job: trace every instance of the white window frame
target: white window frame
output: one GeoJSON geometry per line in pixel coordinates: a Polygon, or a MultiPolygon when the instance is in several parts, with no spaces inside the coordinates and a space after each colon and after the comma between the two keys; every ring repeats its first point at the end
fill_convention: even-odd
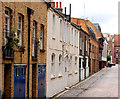
{"type": "Polygon", "coordinates": [[[76,38],[77,34],[75,29],[75,35],[74,44],[76,47],[76,38]]]}
{"type": "Polygon", "coordinates": [[[9,36],[10,30],[10,10],[7,8],[5,8],[5,11],[8,11],[8,14],[5,13],[5,21],[6,23],[6,17],[7,19],[7,24],[5,23],[5,30],[4,33],[5,31],[4,36],[4,43],[6,46],[7,42],[8,42],[6,37],[9,36]],[[7,32],[6,29],[6,25],[7,27],[7,32]],[[6,35],[6,33],[7,33],[7,34],[6,35]]]}
{"type": "Polygon", "coordinates": [[[44,48],[44,26],[45,25],[41,24],[40,37],[40,50],[43,50],[44,48]]]}
{"type": "Polygon", "coordinates": [[[70,58],[70,73],[72,73],[72,55],[70,58]]]}
{"type": "Polygon", "coordinates": [[[84,41],[82,42],[83,44],[82,51],[82,55],[84,55],[84,41]]]}
{"type": "Polygon", "coordinates": [[[32,45],[33,46],[32,53],[33,58],[35,55],[35,40],[36,28],[35,24],[36,25],[35,21],[34,20],[33,25],[33,31],[32,42],[33,40],[32,45]]]}
{"type": "Polygon", "coordinates": [[[62,41],[62,20],[60,18],[60,41],[62,41]]]}
{"type": "Polygon", "coordinates": [[[86,41],[86,52],[87,50],[87,39],[86,41]]]}
{"type": "Polygon", "coordinates": [[[59,58],[59,76],[62,76],[62,55],[60,53],[59,58]]]}
{"type": "Polygon", "coordinates": [[[67,32],[68,24],[66,22],[66,36],[65,41],[67,44],[67,32]]]}
{"type": "Polygon", "coordinates": [[[73,27],[71,30],[71,43],[73,46],[73,27]]]}
{"type": "Polygon", "coordinates": [[[18,35],[19,41],[19,45],[22,46],[22,15],[19,14],[18,16],[18,35]],[[20,21],[19,19],[20,17],[21,19],[20,21]]]}
{"type": "Polygon", "coordinates": [[[77,73],[78,72],[77,67],[77,57],[75,57],[75,73],[77,73]]]}
{"type": "Polygon", "coordinates": [[[55,14],[53,14],[53,25],[52,30],[53,28],[52,33],[52,38],[55,38],[55,14]]]}
{"type": "Polygon", "coordinates": [[[64,43],[66,40],[66,25],[65,27],[66,23],[64,21],[64,43]]]}
{"type": "Polygon", "coordinates": [[[54,78],[55,76],[55,54],[53,53],[51,57],[51,78],[54,78]]]}

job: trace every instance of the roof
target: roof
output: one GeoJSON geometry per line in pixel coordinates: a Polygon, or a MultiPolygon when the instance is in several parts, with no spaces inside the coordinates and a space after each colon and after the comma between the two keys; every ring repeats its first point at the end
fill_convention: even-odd
{"type": "Polygon", "coordinates": [[[74,24],[80,25],[82,30],[84,30],[89,36],[89,33],[86,23],[84,19],[76,18],[71,18],[71,22],[76,23],[74,24]]]}
{"type": "Polygon", "coordinates": [[[97,39],[102,38],[104,39],[103,34],[95,27],[93,23],[88,20],[85,20],[87,25],[90,27],[91,27],[92,31],[93,30],[95,34],[97,39]]]}

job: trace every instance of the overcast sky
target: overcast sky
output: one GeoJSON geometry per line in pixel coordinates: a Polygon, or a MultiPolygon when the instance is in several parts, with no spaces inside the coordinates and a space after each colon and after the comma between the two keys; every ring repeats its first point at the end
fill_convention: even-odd
{"type": "Polygon", "coordinates": [[[62,8],[67,7],[67,14],[69,14],[69,5],[71,2],[72,6],[72,17],[80,18],[84,18],[88,19],[92,22],[95,23],[99,23],[101,27],[102,33],[118,34],[118,1],[120,1],[120,0],[53,0],[56,1],[62,1],[62,8]]]}

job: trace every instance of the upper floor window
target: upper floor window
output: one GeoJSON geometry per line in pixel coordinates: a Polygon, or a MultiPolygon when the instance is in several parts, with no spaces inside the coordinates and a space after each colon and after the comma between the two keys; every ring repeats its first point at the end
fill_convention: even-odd
{"type": "Polygon", "coordinates": [[[52,33],[52,37],[55,38],[55,15],[53,13],[53,26],[52,30],[53,28],[52,33]]]}
{"type": "Polygon", "coordinates": [[[88,49],[87,50],[88,45],[87,40],[86,41],[86,52],[88,49]]]}
{"type": "Polygon", "coordinates": [[[68,25],[66,22],[66,36],[65,41],[67,44],[67,35],[68,37],[67,33],[68,25]]]}
{"type": "Polygon", "coordinates": [[[73,46],[73,27],[71,30],[71,43],[73,46]]]}
{"type": "Polygon", "coordinates": [[[43,50],[44,48],[44,26],[45,25],[41,24],[41,28],[40,35],[40,49],[43,50]]]}
{"type": "Polygon", "coordinates": [[[22,44],[22,18],[23,20],[22,15],[19,14],[18,17],[18,33],[19,43],[20,47],[22,44]]]}
{"type": "Polygon", "coordinates": [[[60,39],[62,42],[62,20],[60,20],[60,39]]]}
{"type": "Polygon", "coordinates": [[[51,77],[55,77],[55,54],[53,53],[51,57],[51,77]]]}
{"type": "Polygon", "coordinates": [[[34,58],[35,54],[35,48],[36,36],[37,24],[34,20],[33,25],[33,30],[32,43],[32,48],[33,46],[32,55],[34,58]]]}
{"type": "Polygon", "coordinates": [[[75,33],[74,44],[76,47],[76,41],[77,33],[75,29],[75,33]]]}
{"type": "Polygon", "coordinates": [[[8,37],[10,33],[10,10],[7,8],[5,8],[5,29],[4,40],[5,40],[4,44],[7,44],[8,43],[7,39],[7,35],[8,37]]]}
{"type": "Polygon", "coordinates": [[[64,21],[64,43],[66,40],[66,23],[64,21]]]}
{"type": "Polygon", "coordinates": [[[84,40],[83,42],[82,46],[83,44],[82,51],[82,55],[84,55],[84,40]]]}

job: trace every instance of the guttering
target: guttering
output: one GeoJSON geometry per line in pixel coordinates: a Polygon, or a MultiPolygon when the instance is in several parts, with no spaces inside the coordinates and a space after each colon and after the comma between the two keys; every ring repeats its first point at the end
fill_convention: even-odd
{"type": "Polygon", "coordinates": [[[30,19],[30,15],[35,13],[34,12],[34,11],[28,7],[27,7],[28,21],[28,70],[27,68],[28,72],[27,83],[27,95],[28,99],[29,99],[29,75],[30,61],[30,37],[31,39],[30,34],[30,22],[31,24],[30,19]]]}

